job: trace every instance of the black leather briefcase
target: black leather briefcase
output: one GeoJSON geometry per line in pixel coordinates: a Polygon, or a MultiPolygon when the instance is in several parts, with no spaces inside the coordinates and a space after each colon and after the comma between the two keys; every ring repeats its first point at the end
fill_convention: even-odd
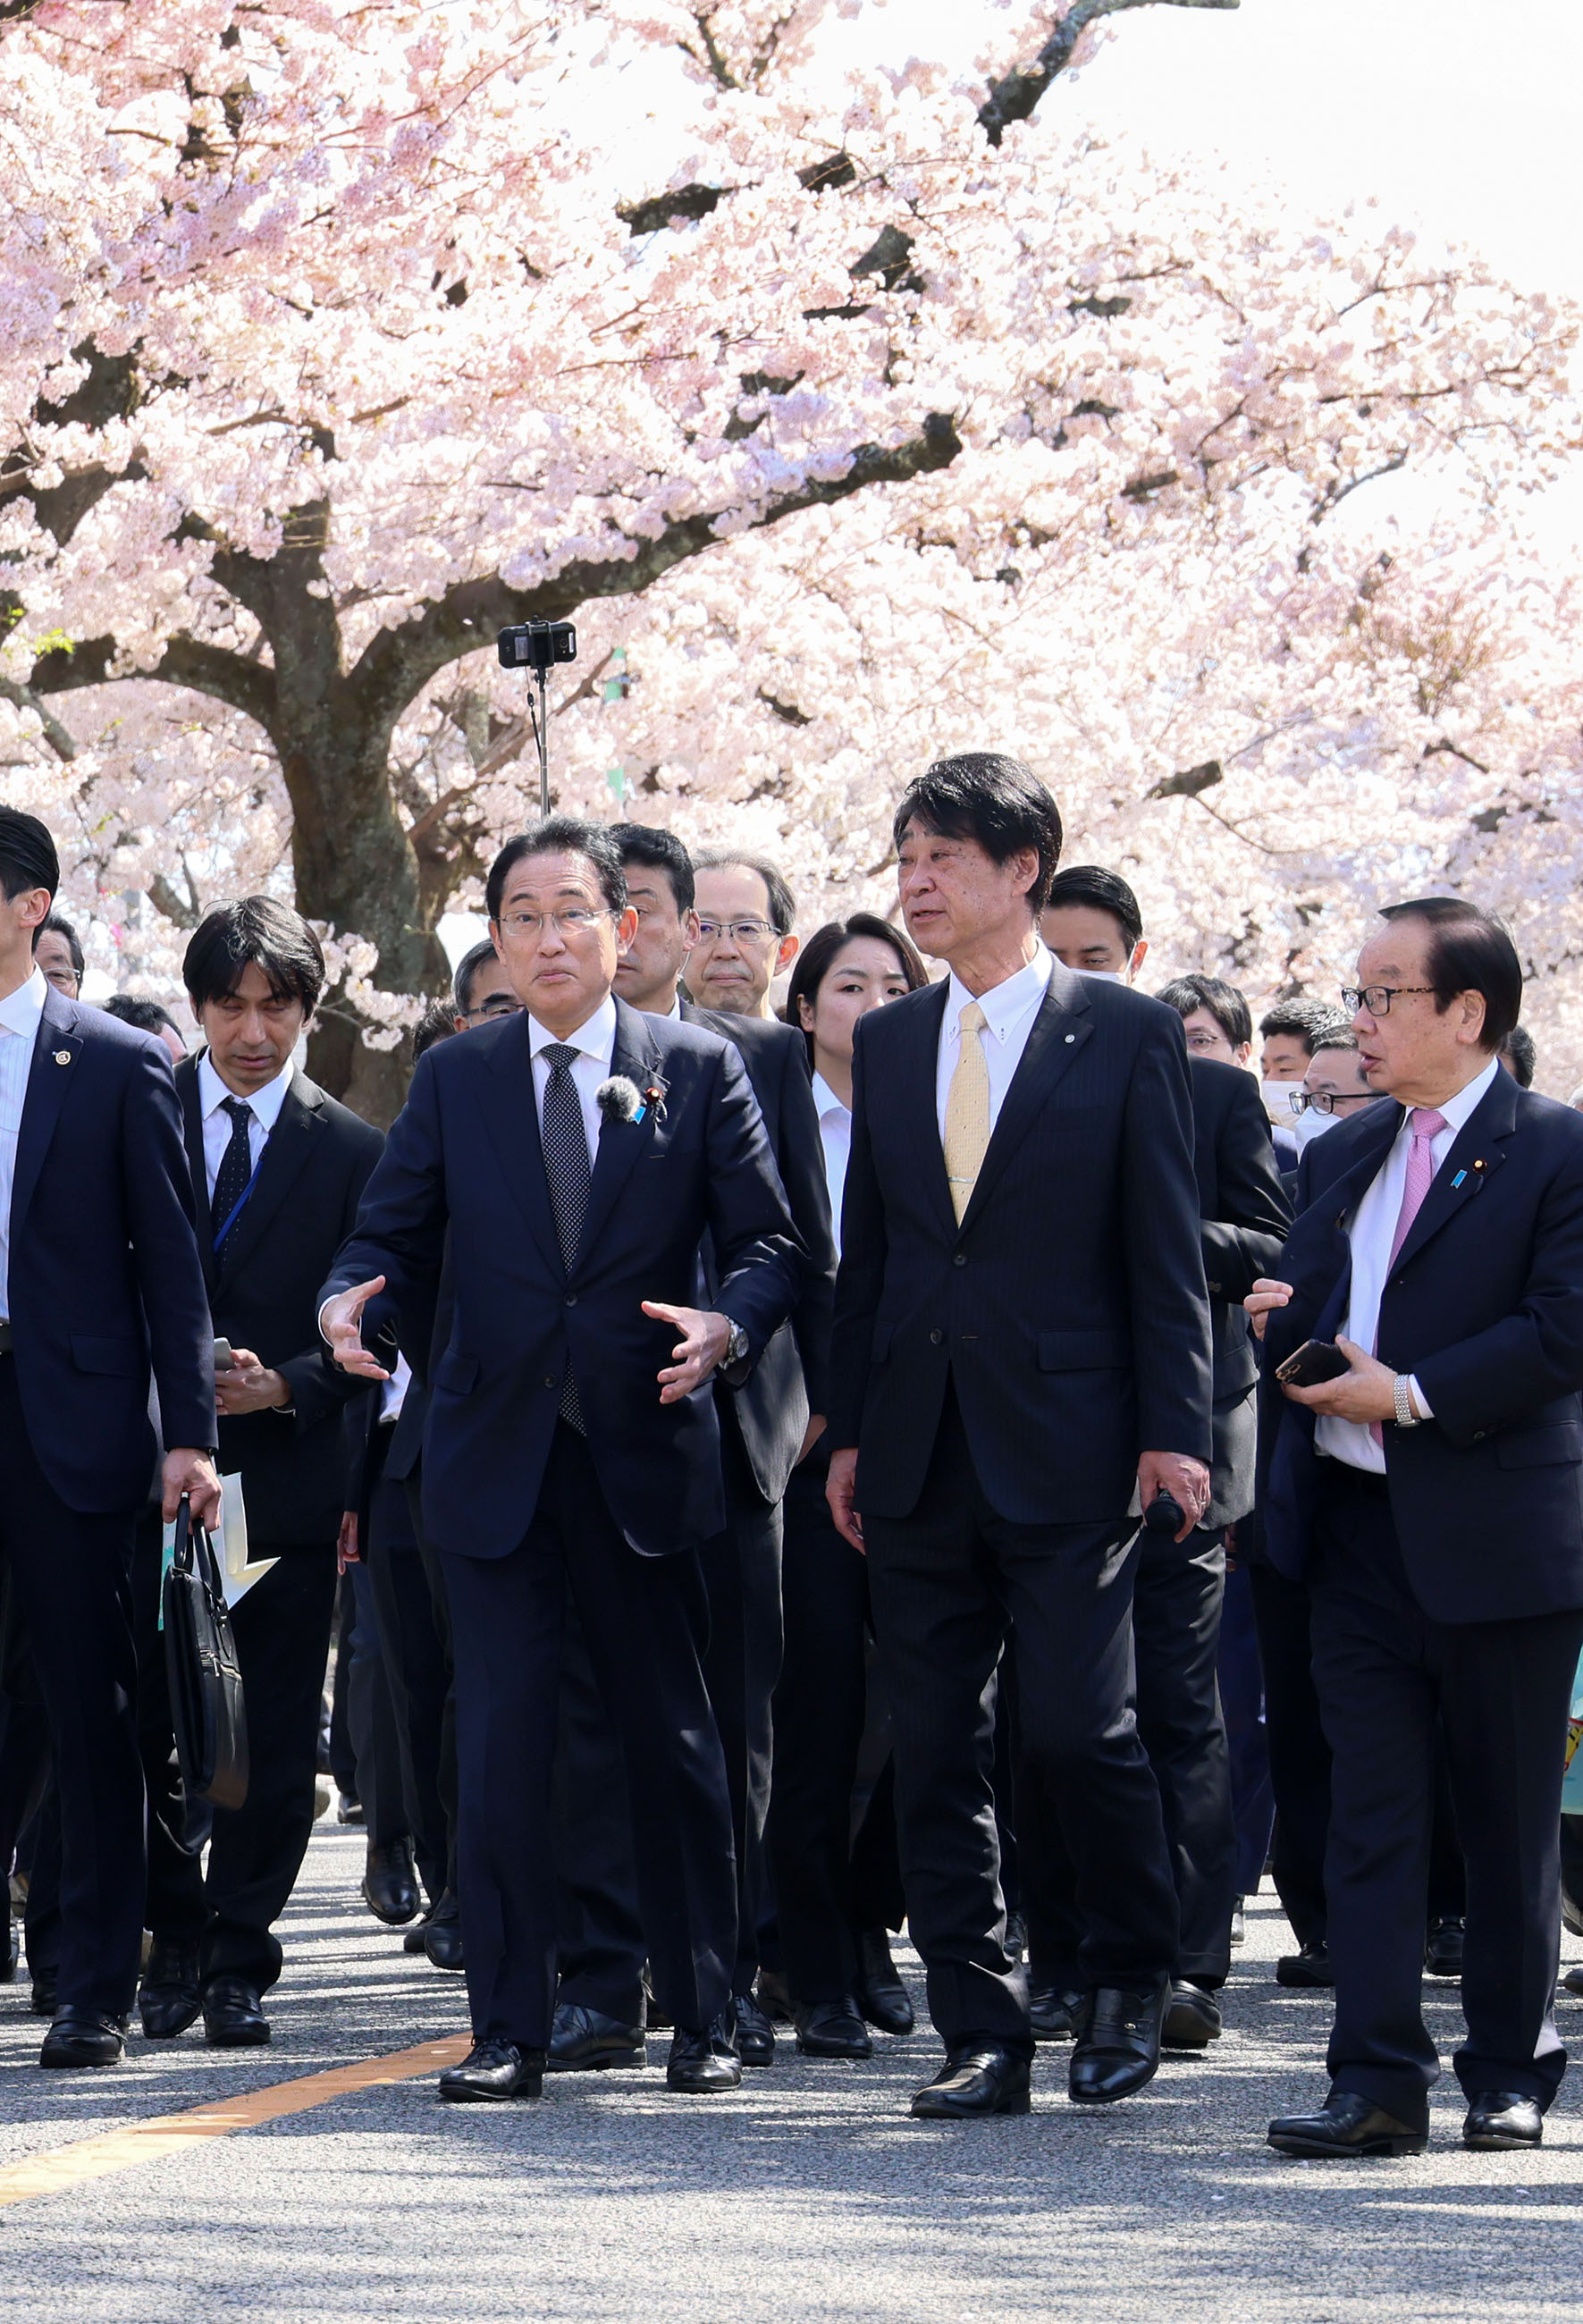
{"type": "Polygon", "coordinates": [[[189,1792],[230,1810],[241,1807],[248,1792],[249,1759],[242,1678],[214,1545],[207,1532],[192,1523],[189,1499],[182,1496],[176,1522],[173,1563],[164,1576],[162,1606],[168,1684],[179,1763],[189,1792]]]}

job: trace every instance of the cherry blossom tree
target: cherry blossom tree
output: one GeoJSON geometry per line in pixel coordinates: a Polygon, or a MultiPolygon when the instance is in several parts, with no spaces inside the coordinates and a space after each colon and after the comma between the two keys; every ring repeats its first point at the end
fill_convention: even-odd
{"type": "Polygon", "coordinates": [[[0,144],[12,192],[1,226],[0,746],[8,792],[47,810],[118,932],[127,969],[155,975],[214,893],[286,875],[301,908],[333,932],[345,986],[316,1041],[314,1070],[376,1114],[394,1102],[394,1059],[358,1039],[442,973],[434,927],[530,798],[521,689],[493,666],[493,633],[508,621],[576,617],[582,652],[551,722],[557,798],[753,838],[786,857],[809,902],[888,900],[888,800],[936,750],[995,738],[1024,752],[1055,784],[1081,852],[1128,870],[1170,951],[1265,985],[1333,978],[1370,895],[1409,876],[1460,877],[1520,904],[1536,961],[1567,956],[1569,898],[1527,874],[1569,844],[1577,715],[1561,647],[1570,597],[1523,541],[1519,505],[1569,454],[1571,317],[1365,217],[1323,232],[1063,128],[1054,86],[1132,6],[1234,0],[1054,0],[1006,12],[971,84],[916,58],[835,81],[819,66],[828,0],[393,0],[372,12],[308,0],[43,0],[0,10],[0,144]],[[1410,476],[1433,501],[1427,526],[1366,513],[1410,476]]]}

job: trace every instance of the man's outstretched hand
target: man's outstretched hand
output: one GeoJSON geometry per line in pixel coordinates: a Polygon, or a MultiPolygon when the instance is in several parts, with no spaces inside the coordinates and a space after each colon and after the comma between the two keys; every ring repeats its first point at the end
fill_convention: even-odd
{"type": "Polygon", "coordinates": [[[732,1328],[728,1318],[720,1314],[644,1300],[640,1306],[649,1317],[673,1324],[682,1335],[673,1351],[673,1364],[658,1372],[661,1404],[672,1404],[693,1391],[707,1379],[723,1358],[732,1328]]]}
{"type": "Polygon", "coordinates": [[[382,1276],[353,1286],[326,1301],[319,1315],[320,1328],[334,1360],[344,1370],[356,1377],[375,1381],[385,1381],[391,1376],[363,1344],[360,1333],[361,1316],[368,1301],[384,1288],[385,1278],[382,1276]]]}

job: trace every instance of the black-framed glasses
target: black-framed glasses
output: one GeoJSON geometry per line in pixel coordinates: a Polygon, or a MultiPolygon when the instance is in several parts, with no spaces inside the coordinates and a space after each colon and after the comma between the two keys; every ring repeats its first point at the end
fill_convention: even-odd
{"type": "Polygon", "coordinates": [[[1434,988],[1393,987],[1372,985],[1366,988],[1341,988],[1341,1001],[1348,1013],[1355,1014],[1361,1009],[1376,1018],[1382,1018],[1388,1014],[1393,999],[1404,995],[1433,995],[1434,988]]]}
{"type": "Polygon", "coordinates": [[[1386,1093],[1382,1092],[1367,1091],[1349,1093],[1311,1092],[1297,1088],[1291,1093],[1288,1102],[1293,1113],[1299,1115],[1309,1110],[1326,1115],[1331,1115],[1339,1108],[1371,1103],[1386,1093]]]}
{"type": "Polygon", "coordinates": [[[478,1006],[462,1012],[469,1023],[481,1023],[517,1013],[524,1004],[510,995],[497,994],[490,997],[478,1006]]]}

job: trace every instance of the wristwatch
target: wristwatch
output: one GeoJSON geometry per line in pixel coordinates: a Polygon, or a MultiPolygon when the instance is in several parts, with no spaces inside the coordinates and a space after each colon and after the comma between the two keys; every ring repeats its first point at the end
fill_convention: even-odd
{"type": "Polygon", "coordinates": [[[750,1354],[750,1342],[744,1327],[728,1318],[730,1331],[724,1352],[721,1360],[722,1368],[728,1370],[745,1361],[750,1354]]]}
{"type": "Polygon", "coordinates": [[[1402,1428],[1411,1428],[1421,1425],[1421,1416],[1413,1408],[1409,1376],[1398,1373],[1394,1376],[1393,1384],[1395,1424],[1402,1428]]]}

